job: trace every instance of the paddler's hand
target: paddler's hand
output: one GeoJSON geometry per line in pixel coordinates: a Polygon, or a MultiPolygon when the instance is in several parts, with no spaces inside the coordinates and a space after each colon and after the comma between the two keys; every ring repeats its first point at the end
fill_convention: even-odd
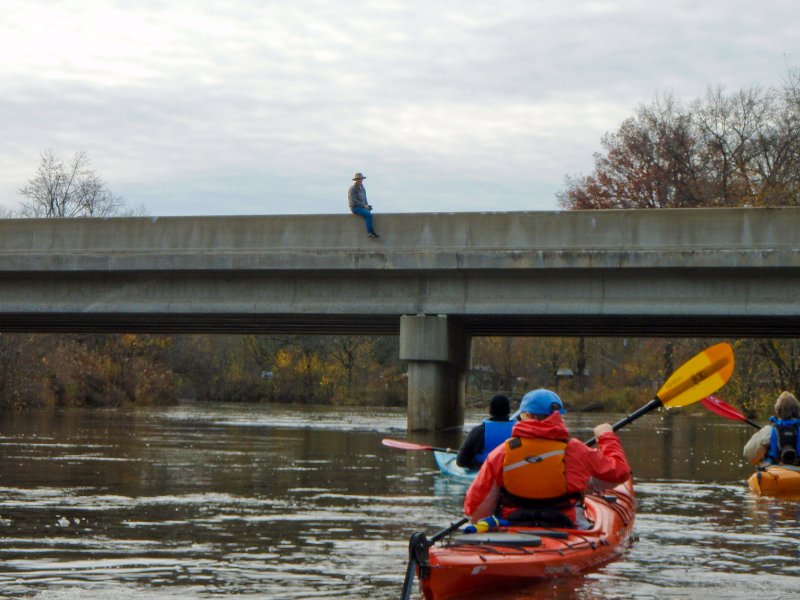
{"type": "Polygon", "coordinates": [[[613,432],[612,426],[608,423],[603,423],[598,425],[594,429],[594,436],[596,440],[604,433],[613,432]]]}

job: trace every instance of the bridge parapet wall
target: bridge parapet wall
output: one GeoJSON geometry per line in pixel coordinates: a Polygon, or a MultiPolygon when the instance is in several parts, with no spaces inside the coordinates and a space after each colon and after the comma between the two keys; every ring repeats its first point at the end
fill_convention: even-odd
{"type": "Polygon", "coordinates": [[[769,209],[718,209],[429,214],[393,214],[376,216],[383,237],[375,241],[366,237],[361,221],[349,215],[329,215],[73,219],[0,219],[0,271],[86,271],[109,270],[144,271],[175,270],[424,270],[656,268],[800,267],[800,208],[769,209]]]}

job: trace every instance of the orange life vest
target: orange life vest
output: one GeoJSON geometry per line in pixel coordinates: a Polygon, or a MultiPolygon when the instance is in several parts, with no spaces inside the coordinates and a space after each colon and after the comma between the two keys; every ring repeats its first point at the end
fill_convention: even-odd
{"type": "Polygon", "coordinates": [[[507,439],[503,470],[503,487],[505,491],[516,497],[524,499],[548,501],[560,501],[567,495],[567,483],[565,469],[565,453],[567,445],[566,441],[535,438],[514,438],[507,439]]]}

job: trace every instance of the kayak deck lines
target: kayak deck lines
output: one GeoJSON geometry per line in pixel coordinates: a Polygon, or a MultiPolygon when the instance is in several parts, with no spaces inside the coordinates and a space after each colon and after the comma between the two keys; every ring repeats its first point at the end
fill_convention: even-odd
{"type": "MultiPolygon", "coordinates": [[[[533,555],[534,554],[552,552],[558,553],[564,555],[565,551],[579,549],[587,547],[595,550],[599,546],[610,544],[604,536],[596,541],[583,538],[579,541],[571,543],[562,539],[554,538],[563,545],[561,548],[542,548],[535,546],[530,549],[523,546],[506,545],[501,542],[494,542],[483,544],[476,544],[460,543],[456,540],[448,543],[443,546],[453,551],[466,550],[470,550],[474,548],[486,548],[487,552],[504,555],[512,555],[514,552],[501,551],[497,548],[507,548],[518,553],[533,555]]],[[[583,537],[576,534],[577,537],[583,537]]]]}

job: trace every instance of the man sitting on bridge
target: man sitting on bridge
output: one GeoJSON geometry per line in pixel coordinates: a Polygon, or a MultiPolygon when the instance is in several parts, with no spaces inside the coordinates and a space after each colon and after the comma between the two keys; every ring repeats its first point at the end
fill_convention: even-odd
{"type": "Polygon", "coordinates": [[[348,189],[348,200],[350,209],[352,213],[360,216],[364,219],[367,231],[370,238],[376,238],[380,237],[373,229],[371,210],[372,206],[368,204],[365,189],[363,185],[363,181],[366,177],[360,172],[356,172],[353,178],[354,184],[348,189]]]}

